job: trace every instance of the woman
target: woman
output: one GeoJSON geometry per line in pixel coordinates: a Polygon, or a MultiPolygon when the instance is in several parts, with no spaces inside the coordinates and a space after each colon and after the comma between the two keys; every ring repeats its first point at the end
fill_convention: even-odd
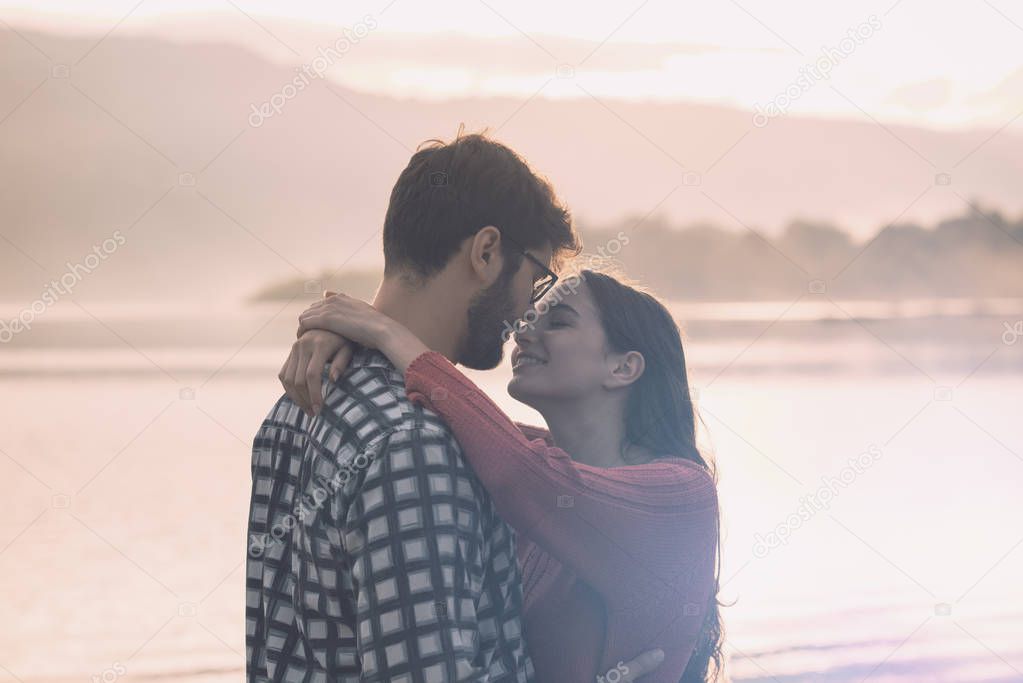
{"type": "Polygon", "coordinates": [[[622,661],[651,648],[663,650],[663,662],[644,680],[668,683],[715,680],[721,667],[721,624],[718,609],[719,519],[714,472],[698,451],[681,335],[670,313],[657,299],[606,274],[584,270],[537,302],[535,323],[517,325],[508,394],[542,413],[551,431],[514,423],[442,354],[431,351],[406,328],[359,300],[341,295],[328,296],[301,315],[299,335],[320,329],[339,335],[330,377],[337,378],[351,360],[351,341],[379,349],[404,373],[408,398],[434,410],[449,424],[472,468],[491,495],[501,517],[516,530],[524,590],[523,627],[539,681],[620,681],[626,672],[622,661]]]}

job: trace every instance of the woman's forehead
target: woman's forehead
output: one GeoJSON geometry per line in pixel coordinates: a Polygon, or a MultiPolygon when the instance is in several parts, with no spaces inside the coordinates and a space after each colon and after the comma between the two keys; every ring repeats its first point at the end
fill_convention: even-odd
{"type": "Polygon", "coordinates": [[[587,286],[582,278],[570,276],[559,280],[556,284],[536,305],[540,311],[545,309],[552,310],[564,307],[558,305],[564,305],[570,307],[583,316],[597,312],[587,286]]]}

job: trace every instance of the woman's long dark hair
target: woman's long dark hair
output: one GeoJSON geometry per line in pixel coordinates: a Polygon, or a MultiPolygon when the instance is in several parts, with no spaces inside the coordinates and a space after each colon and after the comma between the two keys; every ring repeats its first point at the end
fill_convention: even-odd
{"type": "MultiPolygon", "coordinates": [[[[614,352],[639,351],[644,357],[645,371],[632,386],[626,409],[626,442],[641,446],[658,455],[669,455],[690,460],[706,468],[717,484],[717,474],[714,464],[705,459],[696,445],[696,412],[691,399],[681,334],[672,314],[654,295],[605,273],[584,269],[579,272],[596,305],[609,346],[614,352]]],[[[720,579],[721,548],[718,540],[713,590],[709,599],[700,635],[680,683],[701,683],[718,680],[722,672],[723,657],[721,651],[723,628],[717,596],[720,579]]],[[[720,513],[717,520],[718,539],[720,535],[720,513]]]]}

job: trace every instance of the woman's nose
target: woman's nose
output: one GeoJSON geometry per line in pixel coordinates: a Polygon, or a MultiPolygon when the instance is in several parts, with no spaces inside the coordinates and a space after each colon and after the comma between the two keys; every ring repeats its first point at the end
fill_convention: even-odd
{"type": "Polygon", "coordinates": [[[515,323],[513,337],[516,343],[520,343],[523,339],[531,339],[533,334],[535,331],[532,324],[529,323],[520,318],[515,323]]]}

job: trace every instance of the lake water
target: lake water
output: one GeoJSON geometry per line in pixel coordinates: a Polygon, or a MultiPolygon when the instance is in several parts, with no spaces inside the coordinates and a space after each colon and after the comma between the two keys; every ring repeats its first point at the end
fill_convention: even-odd
{"type": "MultiPolygon", "coordinates": [[[[706,427],[703,439],[718,461],[723,522],[722,588],[730,671],[735,681],[1023,681],[1023,427],[1023,335],[1014,336],[1023,302],[996,302],[986,309],[849,305],[810,308],[779,303],[678,309],[687,331],[691,380],[706,427]]],[[[5,625],[0,645],[0,681],[169,680],[238,681],[244,666],[243,590],[250,438],[280,392],[275,377],[300,307],[260,307],[238,311],[145,310],[110,306],[54,311],[0,350],[0,579],[0,607],[5,625]]],[[[518,420],[539,421],[538,415],[506,397],[508,366],[471,376],[518,420]]]]}

